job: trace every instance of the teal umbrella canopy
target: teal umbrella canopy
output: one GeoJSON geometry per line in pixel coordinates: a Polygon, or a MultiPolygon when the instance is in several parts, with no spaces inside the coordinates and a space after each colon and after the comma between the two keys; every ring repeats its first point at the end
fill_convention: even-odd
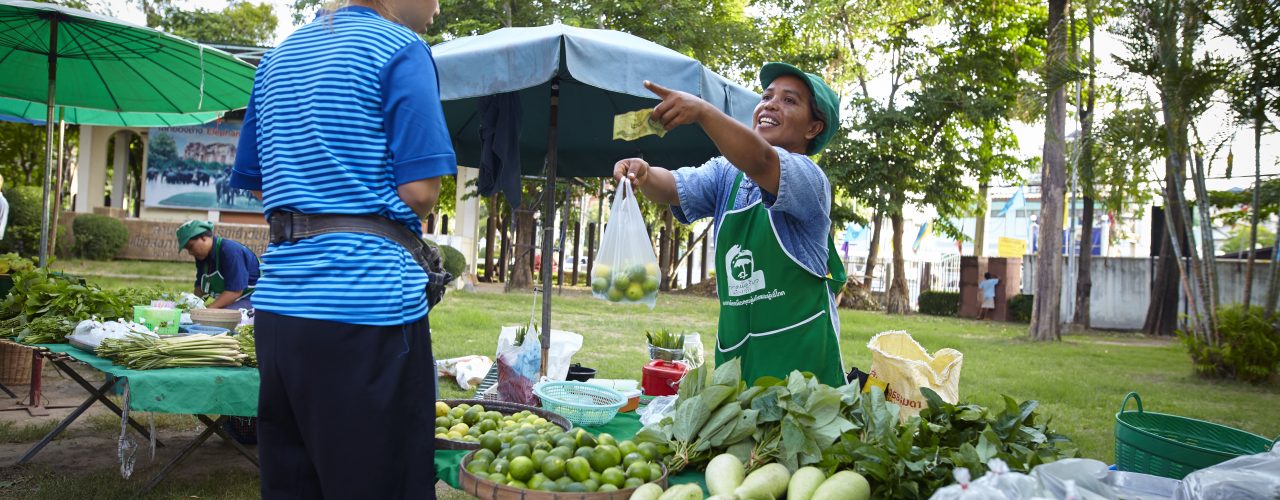
{"type": "MultiPolygon", "coordinates": [[[[55,121],[60,119],[68,124],[79,125],[134,127],[165,127],[199,125],[219,119],[223,113],[219,112],[212,112],[180,114],[176,113],[118,112],[88,108],[66,107],[59,105],[55,113],[55,121]]],[[[43,125],[47,112],[47,104],[27,101],[0,98],[0,116],[12,117],[25,122],[43,125]]]]}
{"type": "Polygon", "coordinates": [[[460,38],[433,47],[432,51],[437,65],[444,110],[460,165],[478,166],[481,146],[479,129],[481,118],[476,105],[481,98],[512,92],[518,93],[522,116],[520,147],[522,171],[529,175],[542,175],[549,147],[551,86],[558,83],[557,161],[556,174],[562,177],[610,177],[615,161],[630,157],[643,157],[652,164],[673,167],[701,164],[720,153],[699,126],[683,126],[662,137],[648,136],[635,141],[613,140],[612,131],[614,115],[656,106],[661,100],[642,86],[645,80],[698,96],[744,124],[749,124],[759,95],[705,68],[700,62],[668,48],[627,33],[554,24],[538,27],[501,29],[482,35],[460,38]]]}
{"type": "Polygon", "coordinates": [[[54,5],[14,0],[0,0],[0,75],[0,97],[43,103],[50,102],[48,77],[51,62],[56,65],[56,92],[52,100],[59,105],[123,112],[181,113],[224,111],[246,107],[256,69],[224,52],[149,28],[84,11],[54,5]]]}
{"type": "Polygon", "coordinates": [[[49,205],[55,116],[54,111],[58,105],[123,113],[151,113],[182,114],[226,111],[247,106],[255,68],[224,52],[152,29],[84,11],[55,5],[15,0],[0,0],[0,76],[0,97],[46,105],[46,153],[39,262],[42,268],[48,263],[49,205]]]}

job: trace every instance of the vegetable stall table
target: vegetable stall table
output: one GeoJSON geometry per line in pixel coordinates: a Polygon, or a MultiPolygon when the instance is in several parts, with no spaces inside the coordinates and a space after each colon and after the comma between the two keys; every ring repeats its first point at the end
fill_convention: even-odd
{"type": "MultiPolygon", "coordinates": [[[[587,426],[582,428],[593,434],[609,433],[619,441],[632,439],[643,427],[636,412],[617,413],[609,423],[602,426],[587,426]]],[[[436,450],[434,463],[437,479],[445,482],[453,488],[460,489],[459,471],[464,457],[473,450],[436,450]]],[[[667,478],[670,485],[684,484],[696,484],[706,490],[704,474],[700,471],[688,469],[676,474],[671,475],[667,478]]],[[[482,400],[476,401],[483,404],[482,400]]]]}
{"type": "Polygon", "coordinates": [[[145,428],[127,414],[132,411],[195,415],[207,428],[169,462],[144,486],[139,495],[148,492],[215,433],[254,464],[258,464],[257,456],[226,433],[221,427],[229,416],[256,416],[259,387],[259,371],[251,367],[191,367],[148,370],[134,370],[114,364],[109,360],[80,350],[68,344],[41,344],[35,346],[45,358],[88,392],[88,397],[47,435],[31,448],[16,464],[23,464],[30,460],[96,402],[100,402],[125,420],[146,438],[152,438],[145,428]],[[80,362],[111,377],[97,388],[77,372],[72,361],[80,362]],[[125,409],[119,407],[105,395],[118,385],[125,393],[125,409]]]}

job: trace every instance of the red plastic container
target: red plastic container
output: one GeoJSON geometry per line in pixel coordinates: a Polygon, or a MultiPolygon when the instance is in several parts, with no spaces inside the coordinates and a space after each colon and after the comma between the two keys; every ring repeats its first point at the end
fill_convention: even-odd
{"type": "Polygon", "coordinates": [[[680,382],[688,370],[683,365],[661,360],[653,360],[644,366],[642,372],[642,386],[644,394],[650,396],[668,396],[677,394],[680,382]]]}

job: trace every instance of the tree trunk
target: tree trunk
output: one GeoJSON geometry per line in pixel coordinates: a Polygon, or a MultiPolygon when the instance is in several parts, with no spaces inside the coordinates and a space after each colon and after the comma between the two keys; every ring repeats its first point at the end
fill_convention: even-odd
{"type": "Polygon", "coordinates": [[[909,314],[911,310],[906,278],[904,253],[903,249],[904,233],[904,219],[902,213],[895,213],[890,216],[892,228],[893,248],[893,256],[892,263],[893,269],[891,282],[886,295],[886,312],[890,314],[909,314]]]}
{"type": "Polygon", "coordinates": [[[512,266],[505,285],[505,291],[522,290],[529,290],[534,284],[530,255],[536,255],[535,248],[535,232],[534,207],[529,200],[536,200],[538,196],[526,192],[522,198],[521,206],[516,210],[516,235],[512,253],[514,257],[512,266]]]}
{"type": "Polygon", "coordinates": [[[1280,301],[1280,217],[1277,217],[1277,225],[1276,238],[1272,250],[1271,275],[1265,305],[1265,311],[1268,318],[1275,313],[1277,308],[1277,302],[1280,301]]]}
{"type": "Polygon", "coordinates": [[[1078,261],[1075,303],[1073,323],[1078,329],[1090,329],[1090,297],[1092,286],[1091,274],[1093,221],[1094,217],[1094,202],[1091,196],[1085,195],[1083,199],[1084,204],[1082,216],[1080,243],[1080,251],[1077,257],[1078,261]]]}
{"type": "Polygon", "coordinates": [[[1087,0],[1086,5],[1086,18],[1088,30],[1089,50],[1089,72],[1086,99],[1081,110],[1081,146],[1080,167],[1084,184],[1083,208],[1080,241],[1080,251],[1077,257],[1077,277],[1073,323],[1077,328],[1085,330],[1090,328],[1092,278],[1091,273],[1092,249],[1092,237],[1094,225],[1094,198],[1096,187],[1094,180],[1094,140],[1092,134],[1096,96],[1096,57],[1093,0],[1087,0]]]}
{"type": "Polygon", "coordinates": [[[660,291],[667,291],[671,290],[673,278],[672,263],[674,259],[675,252],[674,243],[676,241],[674,219],[672,212],[668,209],[662,212],[662,221],[663,225],[660,231],[658,255],[658,260],[660,272],[660,291]]]}
{"type": "Polygon", "coordinates": [[[873,232],[868,253],[866,268],[864,274],[864,286],[869,294],[873,283],[875,264],[879,256],[882,227],[884,216],[878,209],[873,216],[872,225],[873,232]]]}
{"type": "Polygon", "coordinates": [[[989,207],[989,202],[988,197],[989,187],[986,182],[981,182],[979,188],[979,193],[980,203],[975,226],[974,241],[974,256],[981,257],[984,255],[985,247],[985,236],[989,207]]]}
{"type": "Polygon", "coordinates": [[[487,202],[489,214],[486,232],[486,239],[484,265],[485,279],[491,282],[495,281],[495,267],[493,262],[495,243],[497,239],[497,232],[499,208],[498,195],[494,194],[488,198],[487,202]]]}
{"type": "MultiPolygon", "coordinates": [[[[1036,265],[1036,287],[1030,333],[1032,340],[1051,341],[1060,340],[1062,273],[1062,235],[1066,172],[1065,157],[1065,133],[1066,103],[1065,88],[1062,82],[1052,82],[1049,90],[1043,156],[1040,224],[1036,265]]],[[[1067,0],[1049,0],[1049,46],[1045,64],[1047,68],[1061,67],[1065,60],[1067,51],[1065,18],[1067,0]]]]}
{"type": "MultiPolygon", "coordinates": [[[[1257,232],[1259,223],[1261,180],[1261,147],[1262,123],[1261,114],[1254,112],[1258,116],[1255,120],[1254,126],[1255,146],[1255,181],[1253,189],[1253,199],[1250,208],[1250,235],[1247,260],[1245,268],[1245,281],[1243,289],[1243,305],[1246,310],[1250,307],[1253,285],[1255,261],[1255,250],[1257,243],[1257,232]]],[[[1261,107],[1261,102],[1256,102],[1256,106],[1261,107]]]]}

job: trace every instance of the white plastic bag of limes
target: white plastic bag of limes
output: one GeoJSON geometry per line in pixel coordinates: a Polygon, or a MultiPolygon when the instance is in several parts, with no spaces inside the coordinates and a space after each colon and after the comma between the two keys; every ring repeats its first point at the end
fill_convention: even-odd
{"type": "Polygon", "coordinates": [[[594,297],[618,303],[644,303],[651,309],[655,306],[660,280],[657,259],[629,180],[624,178],[617,189],[611,208],[610,219],[605,229],[599,253],[592,271],[592,289],[594,297]]]}

